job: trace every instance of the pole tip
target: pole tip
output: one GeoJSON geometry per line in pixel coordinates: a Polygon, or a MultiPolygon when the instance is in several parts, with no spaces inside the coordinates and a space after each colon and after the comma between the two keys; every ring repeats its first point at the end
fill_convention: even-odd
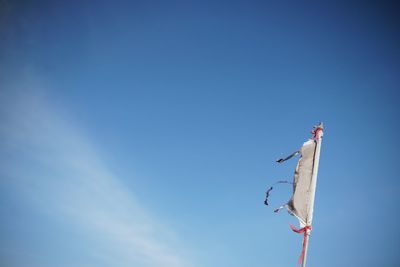
{"type": "Polygon", "coordinates": [[[313,136],[314,139],[318,139],[322,137],[323,136],[323,132],[324,128],[323,122],[320,122],[318,125],[314,126],[312,131],[311,132],[313,136]]]}

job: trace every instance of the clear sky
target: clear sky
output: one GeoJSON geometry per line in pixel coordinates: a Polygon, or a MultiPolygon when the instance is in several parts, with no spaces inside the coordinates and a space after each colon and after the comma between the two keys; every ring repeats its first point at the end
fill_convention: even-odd
{"type": "Polygon", "coordinates": [[[303,238],[290,230],[289,223],[297,224],[296,219],[285,212],[274,214],[271,210],[290,199],[291,187],[283,185],[272,192],[271,207],[263,206],[264,191],[276,180],[292,178],[296,159],[279,166],[273,160],[295,151],[309,138],[312,126],[323,120],[326,128],[322,147],[312,235],[309,250],[308,266],[335,267],[339,266],[392,267],[400,266],[400,243],[398,205],[400,182],[398,176],[400,60],[399,6],[381,1],[313,1],[125,1],[20,1],[2,0],[0,6],[0,264],[6,267],[255,267],[296,266],[303,238]]]}

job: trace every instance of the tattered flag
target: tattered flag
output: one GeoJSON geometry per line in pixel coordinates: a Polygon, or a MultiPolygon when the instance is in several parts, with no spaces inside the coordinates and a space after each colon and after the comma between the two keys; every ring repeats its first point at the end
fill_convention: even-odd
{"type": "MultiPolygon", "coordinates": [[[[308,239],[311,229],[314,201],[316,183],[319,160],[319,155],[323,131],[323,125],[322,123],[314,128],[312,132],[313,137],[303,144],[299,151],[293,153],[287,157],[277,160],[278,164],[284,162],[298,155],[300,155],[294,174],[293,185],[293,195],[287,203],[274,210],[274,212],[278,212],[281,208],[286,208],[288,212],[298,218],[301,228],[297,230],[294,226],[290,226],[294,232],[304,234],[303,247],[301,255],[298,262],[301,263],[305,260],[308,239]]],[[[266,192],[266,198],[263,204],[268,205],[268,198],[273,187],[272,185],[266,192]]]]}
{"type": "Polygon", "coordinates": [[[315,158],[316,142],[315,140],[310,140],[305,142],[300,150],[301,156],[297,164],[294,176],[293,185],[293,193],[292,197],[287,204],[287,206],[291,213],[295,215],[300,221],[302,225],[306,225],[309,221],[309,209],[312,190],[312,184],[314,161],[315,158]]]}

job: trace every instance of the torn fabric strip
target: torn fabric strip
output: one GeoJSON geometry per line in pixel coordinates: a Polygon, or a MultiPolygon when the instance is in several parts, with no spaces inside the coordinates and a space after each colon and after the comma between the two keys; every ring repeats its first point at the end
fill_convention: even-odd
{"type": "Polygon", "coordinates": [[[270,193],[273,189],[276,183],[277,184],[293,184],[290,182],[285,180],[282,180],[275,182],[272,187],[271,185],[268,190],[266,192],[266,196],[264,202],[264,204],[268,206],[269,204],[268,200],[270,195],[270,193]]]}
{"type": "Polygon", "coordinates": [[[301,152],[299,151],[295,151],[295,152],[285,158],[281,158],[275,161],[278,163],[282,163],[294,157],[295,156],[296,156],[301,152]]]}

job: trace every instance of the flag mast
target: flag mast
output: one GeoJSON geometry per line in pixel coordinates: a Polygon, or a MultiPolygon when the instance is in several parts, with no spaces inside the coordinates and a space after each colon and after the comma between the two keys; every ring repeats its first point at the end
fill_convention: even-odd
{"type": "Polygon", "coordinates": [[[303,242],[304,246],[304,257],[302,263],[302,267],[306,267],[307,256],[310,233],[311,233],[311,228],[313,216],[314,203],[316,187],[318,171],[320,154],[323,132],[323,124],[321,121],[320,123],[313,131],[314,136],[316,143],[316,147],[315,156],[312,175],[312,179],[310,200],[310,204],[308,207],[308,212],[309,216],[305,225],[309,227],[307,228],[306,229],[306,234],[303,242]]]}

